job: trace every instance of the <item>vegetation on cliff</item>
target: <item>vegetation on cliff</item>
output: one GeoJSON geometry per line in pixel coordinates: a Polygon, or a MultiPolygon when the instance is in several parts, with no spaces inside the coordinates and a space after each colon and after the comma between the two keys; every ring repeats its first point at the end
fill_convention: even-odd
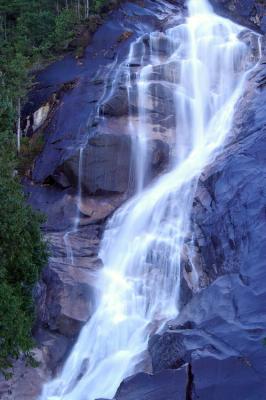
{"type": "Polygon", "coordinates": [[[20,131],[20,110],[31,82],[28,73],[34,63],[47,58],[63,49],[68,41],[74,36],[74,29],[79,20],[88,17],[90,11],[94,11],[103,4],[103,0],[88,1],[72,0],[0,0],[0,177],[0,327],[0,371],[8,375],[12,364],[12,359],[17,358],[21,352],[29,355],[32,344],[31,329],[34,316],[32,300],[32,292],[34,285],[38,279],[40,271],[47,259],[46,247],[40,229],[42,218],[28,206],[16,173],[18,165],[17,149],[20,143],[16,143],[15,131],[20,131]]]}
{"type": "Polygon", "coordinates": [[[26,203],[18,178],[14,174],[16,162],[12,132],[5,124],[5,120],[1,120],[0,155],[0,201],[1,205],[0,210],[0,372],[7,373],[13,359],[19,356],[20,352],[28,353],[32,345],[31,334],[31,328],[34,316],[32,300],[32,289],[38,278],[41,268],[46,261],[46,247],[40,231],[41,217],[34,212],[26,203]]]}

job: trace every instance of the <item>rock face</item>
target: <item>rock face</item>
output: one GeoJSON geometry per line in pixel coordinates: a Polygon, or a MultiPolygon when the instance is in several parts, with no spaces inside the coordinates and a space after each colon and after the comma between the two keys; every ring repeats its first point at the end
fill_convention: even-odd
{"type": "Polygon", "coordinates": [[[98,135],[89,140],[87,145],[82,153],[79,152],[63,164],[59,169],[75,187],[79,179],[79,171],[82,170],[82,183],[83,188],[86,192],[91,194],[107,192],[115,192],[122,193],[127,191],[129,180],[131,152],[131,140],[129,136],[125,135],[119,135],[112,134],[108,135],[98,135]]]}
{"type": "Polygon", "coordinates": [[[59,232],[47,234],[48,241],[52,244],[52,256],[47,267],[42,271],[42,286],[40,286],[38,296],[38,312],[39,322],[51,331],[57,332],[67,337],[75,337],[79,332],[82,326],[90,317],[95,307],[94,300],[96,296],[95,275],[101,264],[97,257],[99,240],[99,227],[92,225],[81,229],[66,236],[59,232]],[[71,260],[67,258],[65,253],[66,241],[70,243],[73,259],[75,256],[75,265],[72,265],[71,260]]]}
{"type": "MultiPolygon", "coordinates": [[[[115,78],[116,69],[127,57],[130,44],[143,33],[143,28],[147,33],[159,29],[167,16],[170,25],[172,16],[180,10],[181,5],[157,4],[150,0],[139,3],[132,0],[124,3],[115,11],[111,13],[105,23],[101,25],[94,35],[90,44],[87,48],[82,59],[77,60],[74,56],[68,55],[64,59],[53,64],[38,75],[34,91],[29,94],[29,102],[24,111],[24,115],[28,120],[32,119],[32,115],[44,105],[49,102],[53,104],[44,132],[45,140],[44,150],[36,160],[32,175],[33,179],[36,183],[47,183],[58,167],[75,155],[79,147],[86,144],[89,137],[105,133],[96,117],[105,93],[109,91],[115,78]],[[57,102],[51,102],[55,96],[57,102]],[[114,60],[116,60],[116,68],[114,68],[114,60]],[[131,31],[130,35],[124,33],[131,31]]],[[[119,101],[120,106],[114,105],[111,113],[124,114],[127,110],[127,104],[122,97],[119,101]],[[118,108],[123,106],[123,112],[118,108]]],[[[112,130],[114,134],[124,132],[126,125],[124,120],[123,129],[119,131],[112,130]]]]}
{"type": "Polygon", "coordinates": [[[266,33],[266,3],[262,0],[210,0],[216,12],[221,14],[234,20],[238,23],[245,25],[253,29],[257,29],[264,34],[266,33]]]}
{"type": "MultiPolygon", "coordinates": [[[[55,172],[53,176],[55,180],[59,179],[69,182],[73,187],[77,186],[79,179],[81,179],[81,184],[85,192],[89,194],[116,193],[125,193],[129,188],[129,184],[133,167],[134,159],[132,156],[134,152],[134,139],[127,135],[119,134],[101,134],[89,139],[88,143],[81,154],[80,150],[72,157],[64,162],[55,172]],[[81,178],[79,177],[79,171],[82,171],[81,178]]],[[[148,142],[149,153],[148,157],[150,169],[149,174],[152,177],[158,173],[167,163],[169,159],[169,145],[160,140],[154,140],[148,142]]]]}

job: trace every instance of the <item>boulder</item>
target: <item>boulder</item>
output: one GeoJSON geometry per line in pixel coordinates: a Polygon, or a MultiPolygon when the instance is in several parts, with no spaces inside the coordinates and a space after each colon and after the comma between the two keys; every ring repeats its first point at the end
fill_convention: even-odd
{"type": "Polygon", "coordinates": [[[188,381],[188,367],[187,365],[177,370],[166,370],[154,375],[144,373],[140,373],[128,378],[122,382],[115,396],[115,400],[185,400],[187,391],[188,381]]]}
{"type": "Polygon", "coordinates": [[[58,332],[69,337],[73,337],[77,335],[83,325],[92,314],[94,307],[94,299],[93,286],[86,282],[89,277],[88,273],[83,273],[84,277],[77,277],[72,268],[68,265],[67,272],[63,265],[55,264],[51,264],[43,271],[42,278],[45,286],[42,290],[42,295],[40,299],[38,315],[43,325],[48,326],[50,330],[58,332]]]}
{"type": "MultiPolygon", "coordinates": [[[[117,117],[121,116],[128,115],[130,109],[131,113],[132,111],[133,106],[129,108],[130,104],[129,105],[128,93],[126,87],[118,87],[115,91],[113,95],[102,104],[101,103],[100,109],[100,113],[101,115],[105,115],[111,117],[117,117]]],[[[136,103],[134,106],[134,110],[136,111],[136,103]]]]}
{"type": "Polygon", "coordinates": [[[151,337],[148,348],[151,356],[152,362],[153,372],[157,373],[163,370],[168,369],[176,369],[185,364],[188,359],[187,350],[183,343],[183,336],[178,334],[178,331],[174,332],[170,331],[171,332],[166,332],[162,335],[155,335],[151,337]]]}

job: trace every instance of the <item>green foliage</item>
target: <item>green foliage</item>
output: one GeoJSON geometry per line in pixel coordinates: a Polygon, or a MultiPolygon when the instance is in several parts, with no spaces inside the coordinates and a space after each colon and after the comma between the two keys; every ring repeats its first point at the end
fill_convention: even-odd
{"type": "MultiPolygon", "coordinates": [[[[11,175],[12,170],[10,165],[3,168],[0,180],[0,219],[1,223],[0,228],[0,240],[1,244],[0,251],[0,257],[1,261],[0,270],[0,275],[7,283],[17,287],[21,293],[26,295],[30,294],[32,286],[38,278],[39,270],[45,261],[45,256],[44,245],[41,236],[39,226],[42,221],[39,216],[34,213],[30,207],[25,204],[25,199],[19,183],[17,179],[11,175]]],[[[5,154],[0,156],[0,165],[9,161],[8,156],[5,154]]]]}
{"type": "Polygon", "coordinates": [[[32,290],[39,276],[40,271],[47,259],[46,247],[41,234],[40,226],[43,221],[42,217],[34,212],[26,203],[19,180],[16,173],[18,159],[16,154],[15,139],[14,133],[18,111],[18,104],[24,97],[30,84],[28,73],[29,67],[41,53],[46,41],[46,28],[52,31],[55,26],[55,17],[51,17],[51,13],[38,9],[38,1],[8,0],[10,1],[0,0],[0,144],[0,285],[0,371],[9,377],[13,360],[23,353],[30,359],[30,350],[32,346],[31,329],[34,316],[34,310],[32,302],[32,290]]]}
{"type": "Polygon", "coordinates": [[[44,144],[44,137],[42,132],[39,132],[39,133],[32,136],[31,138],[27,137],[23,137],[21,143],[21,150],[18,159],[18,163],[17,167],[19,174],[19,175],[23,176],[27,175],[28,172],[31,168],[34,161],[38,155],[39,155],[43,148],[44,144]]]}
{"type": "Polygon", "coordinates": [[[0,339],[0,370],[7,378],[11,375],[10,373],[12,365],[11,360],[19,357],[20,352],[24,352],[27,353],[32,344],[32,340],[30,334],[31,320],[24,308],[22,299],[11,286],[5,283],[0,283],[0,329],[1,334],[0,339]]]}
{"type": "Polygon", "coordinates": [[[74,28],[78,20],[76,15],[73,10],[69,10],[65,9],[60,13],[56,19],[55,24],[55,28],[54,32],[52,36],[52,42],[53,42],[56,49],[64,49],[68,43],[70,39],[72,39],[74,35],[74,28]]]}
{"type": "Polygon", "coordinates": [[[100,8],[108,2],[105,0],[94,0],[92,6],[92,7],[95,12],[99,12],[100,8]]]}
{"type": "Polygon", "coordinates": [[[32,289],[39,276],[41,268],[47,260],[46,245],[41,236],[40,225],[43,221],[40,215],[36,214],[26,203],[19,182],[14,175],[14,169],[16,161],[15,156],[13,138],[10,133],[1,131],[0,140],[0,167],[1,171],[0,178],[0,289],[0,371],[8,376],[12,364],[11,360],[18,357],[21,352],[28,354],[32,345],[31,330],[34,315],[32,301],[32,289]]]}

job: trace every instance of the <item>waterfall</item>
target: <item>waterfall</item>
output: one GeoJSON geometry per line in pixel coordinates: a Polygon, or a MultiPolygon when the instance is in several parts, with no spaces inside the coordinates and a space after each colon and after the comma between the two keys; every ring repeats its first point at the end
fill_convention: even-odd
{"type": "MultiPolygon", "coordinates": [[[[134,95],[131,74],[136,78],[137,116],[132,113],[129,118],[129,125],[134,137],[137,182],[135,195],[117,211],[108,223],[101,245],[100,254],[104,267],[99,273],[99,280],[102,291],[95,313],[83,329],[59,376],[44,386],[41,400],[93,400],[99,398],[112,398],[122,380],[137,370],[144,357],[150,335],[161,329],[166,322],[178,315],[179,309],[180,268],[185,240],[190,230],[190,214],[197,181],[204,168],[215,159],[225,142],[231,127],[235,105],[242,93],[246,77],[255,64],[255,57],[248,45],[239,38],[245,29],[214,14],[212,9],[206,0],[188,0],[188,16],[185,22],[169,28],[164,32],[153,32],[145,40],[149,47],[143,46],[143,38],[133,43],[126,63],[129,71],[127,85],[129,98],[134,95]],[[174,120],[174,128],[166,129],[171,150],[169,169],[150,182],[147,176],[148,154],[148,141],[154,132],[154,116],[160,105],[151,99],[151,91],[161,91],[164,107],[169,107],[169,116],[174,120]],[[144,47],[140,65],[134,74],[130,72],[134,61],[136,46],[144,47]],[[166,51],[161,51],[162,40],[166,51]]],[[[193,286],[197,286],[197,272],[192,270],[193,286]]]]}

